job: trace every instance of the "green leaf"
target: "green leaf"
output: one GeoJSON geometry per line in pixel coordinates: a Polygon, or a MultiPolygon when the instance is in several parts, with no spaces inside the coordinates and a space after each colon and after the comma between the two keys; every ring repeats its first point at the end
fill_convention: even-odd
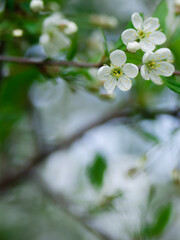
{"type": "Polygon", "coordinates": [[[93,163],[87,168],[87,174],[89,178],[91,183],[96,187],[101,187],[103,183],[104,175],[105,171],[107,167],[106,159],[101,155],[99,154],[97,154],[94,159],[93,163]]]}
{"type": "Polygon", "coordinates": [[[166,33],[167,31],[166,20],[168,13],[168,8],[167,1],[165,0],[161,0],[160,4],[157,7],[155,11],[153,16],[158,18],[160,22],[160,28],[162,28],[163,32],[166,33]]]}
{"type": "Polygon", "coordinates": [[[105,34],[102,28],[100,28],[103,38],[104,42],[103,41],[104,44],[104,48],[105,54],[108,58],[109,56],[109,52],[108,48],[107,41],[105,34]]]}
{"type": "Polygon", "coordinates": [[[154,224],[149,224],[151,225],[146,226],[145,231],[145,235],[149,237],[156,237],[160,235],[163,232],[167,225],[170,219],[172,211],[172,205],[173,204],[169,203],[168,204],[162,207],[158,212],[156,216],[156,220],[154,224]]]}
{"type": "Polygon", "coordinates": [[[132,63],[137,65],[141,65],[142,63],[142,58],[144,54],[141,50],[138,50],[135,54],[127,51],[126,53],[127,59],[127,63],[132,63]]]}
{"type": "Polygon", "coordinates": [[[179,94],[180,94],[180,81],[176,79],[176,78],[173,74],[171,77],[167,77],[161,76],[162,80],[164,81],[165,85],[173,91],[179,94]]]}
{"type": "Polygon", "coordinates": [[[21,73],[3,79],[2,85],[0,89],[0,145],[2,144],[4,140],[8,137],[14,124],[23,114],[27,109],[26,110],[28,103],[28,91],[33,81],[37,79],[39,73],[37,69],[35,68],[31,68],[29,69],[24,70],[26,71],[21,71],[21,73]]]}
{"type": "Polygon", "coordinates": [[[173,35],[170,42],[170,48],[173,53],[173,56],[174,54],[176,64],[180,67],[180,46],[179,48],[180,44],[180,27],[179,24],[173,35]]]}
{"type": "Polygon", "coordinates": [[[78,45],[78,33],[75,33],[72,38],[71,41],[71,45],[68,51],[67,58],[67,60],[72,60],[75,56],[77,51],[78,45]]]}

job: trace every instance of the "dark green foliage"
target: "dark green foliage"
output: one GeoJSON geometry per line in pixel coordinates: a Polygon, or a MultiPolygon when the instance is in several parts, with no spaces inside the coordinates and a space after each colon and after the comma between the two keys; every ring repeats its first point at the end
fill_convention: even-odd
{"type": "Polygon", "coordinates": [[[159,236],[164,230],[169,222],[171,215],[172,211],[172,207],[171,203],[168,203],[168,204],[160,208],[157,213],[156,216],[155,222],[152,224],[147,225],[145,229],[145,235],[149,237],[150,238],[159,236]]]}
{"type": "Polygon", "coordinates": [[[28,92],[29,88],[33,82],[34,81],[38,79],[39,71],[35,68],[29,68],[19,73],[3,79],[2,84],[0,90],[0,145],[8,136],[14,123],[24,114],[24,112],[28,110],[27,108],[28,104],[28,92]]]}
{"type": "Polygon", "coordinates": [[[93,163],[88,167],[87,172],[90,182],[96,187],[98,187],[98,188],[102,186],[104,177],[104,174],[106,170],[107,166],[106,160],[102,155],[98,154],[97,154],[94,159],[93,163]]]}
{"type": "Polygon", "coordinates": [[[159,18],[160,23],[160,27],[165,34],[167,32],[167,28],[166,23],[168,12],[168,8],[167,1],[165,0],[161,0],[160,4],[159,4],[154,13],[154,17],[155,17],[159,18]]]}
{"type": "Polygon", "coordinates": [[[167,77],[161,76],[161,77],[168,88],[169,88],[173,91],[179,94],[180,94],[180,82],[173,74],[171,77],[167,77]]]}

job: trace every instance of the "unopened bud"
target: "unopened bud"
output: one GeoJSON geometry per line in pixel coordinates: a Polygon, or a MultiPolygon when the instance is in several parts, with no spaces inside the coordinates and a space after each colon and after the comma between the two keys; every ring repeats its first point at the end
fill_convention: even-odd
{"type": "Polygon", "coordinates": [[[135,53],[136,51],[140,49],[140,44],[136,42],[129,42],[127,46],[127,50],[130,52],[135,53]]]}
{"type": "Polygon", "coordinates": [[[32,0],[30,3],[30,7],[32,11],[37,12],[41,11],[42,9],[43,11],[44,5],[44,4],[42,0],[32,0]]]}
{"type": "Polygon", "coordinates": [[[21,37],[23,34],[23,30],[21,29],[14,29],[12,33],[14,37],[21,37]]]}

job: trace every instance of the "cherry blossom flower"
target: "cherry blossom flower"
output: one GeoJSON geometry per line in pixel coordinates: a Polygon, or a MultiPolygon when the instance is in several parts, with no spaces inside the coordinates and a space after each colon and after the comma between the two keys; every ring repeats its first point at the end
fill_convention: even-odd
{"type": "Polygon", "coordinates": [[[164,76],[168,77],[172,75],[175,70],[174,66],[171,64],[173,57],[171,51],[167,48],[161,48],[154,53],[154,52],[148,52],[144,54],[143,59],[143,64],[141,68],[141,76],[146,80],[152,80],[155,84],[159,85],[163,84],[163,82],[160,76],[164,76]]]}
{"type": "Polygon", "coordinates": [[[98,78],[102,81],[104,81],[104,86],[108,94],[112,94],[116,86],[122,91],[128,91],[132,87],[132,83],[131,78],[135,78],[137,76],[138,72],[138,68],[136,65],[129,63],[125,63],[127,59],[125,52],[121,50],[115,50],[110,54],[111,66],[107,66],[107,65],[101,67],[98,71],[98,78]]]}
{"type": "Polygon", "coordinates": [[[151,17],[147,19],[144,22],[143,20],[139,13],[135,12],[131,17],[133,25],[135,29],[129,29],[125,30],[122,34],[122,40],[126,46],[128,43],[132,43],[137,42],[140,46],[141,50],[145,52],[148,51],[152,51],[154,50],[156,45],[160,45],[164,43],[166,41],[166,37],[164,33],[157,29],[160,27],[159,20],[158,18],[151,17]]]}
{"type": "Polygon", "coordinates": [[[56,57],[58,56],[60,51],[66,49],[70,47],[71,43],[70,35],[74,34],[78,29],[77,25],[75,23],[64,18],[62,14],[58,13],[53,13],[52,15],[45,19],[44,23],[43,24],[43,33],[40,37],[40,43],[43,47],[46,53],[49,57],[56,57]]]}

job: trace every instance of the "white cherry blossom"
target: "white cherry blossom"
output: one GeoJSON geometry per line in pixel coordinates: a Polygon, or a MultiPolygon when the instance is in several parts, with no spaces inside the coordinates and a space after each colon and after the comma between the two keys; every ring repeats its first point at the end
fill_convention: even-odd
{"type": "Polygon", "coordinates": [[[168,77],[172,75],[175,70],[174,66],[171,64],[173,57],[171,51],[167,48],[162,48],[154,52],[146,52],[143,57],[143,64],[141,68],[141,76],[146,80],[152,80],[155,84],[159,85],[163,84],[163,82],[160,76],[164,76],[168,77]]]}
{"type": "Polygon", "coordinates": [[[102,81],[104,81],[104,86],[108,94],[112,94],[116,86],[121,90],[123,91],[127,91],[131,88],[132,84],[131,78],[135,78],[138,74],[138,68],[136,65],[129,63],[125,63],[127,59],[125,52],[121,50],[115,50],[110,54],[111,66],[107,66],[107,65],[101,67],[98,71],[98,78],[102,81]]]}
{"type": "Polygon", "coordinates": [[[70,47],[71,43],[71,39],[70,36],[76,32],[77,32],[78,28],[76,24],[75,23],[64,18],[62,14],[58,13],[54,13],[43,21],[43,31],[41,36],[40,37],[39,41],[40,43],[43,47],[46,53],[49,57],[57,57],[59,56],[59,52],[66,49],[70,47]]]}
{"type": "Polygon", "coordinates": [[[138,42],[142,51],[146,52],[147,51],[152,51],[154,50],[156,45],[160,45],[164,43],[166,41],[166,37],[164,33],[157,29],[160,27],[159,20],[160,19],[152,17],[148,18],[144,21],[143,20],[139,13],[135,12],[131,17],[133,25],[135,29],[131,28],[126,30],[122,33],[122,40],[126,46],[129,42],[130,43],[138,42]]]}

